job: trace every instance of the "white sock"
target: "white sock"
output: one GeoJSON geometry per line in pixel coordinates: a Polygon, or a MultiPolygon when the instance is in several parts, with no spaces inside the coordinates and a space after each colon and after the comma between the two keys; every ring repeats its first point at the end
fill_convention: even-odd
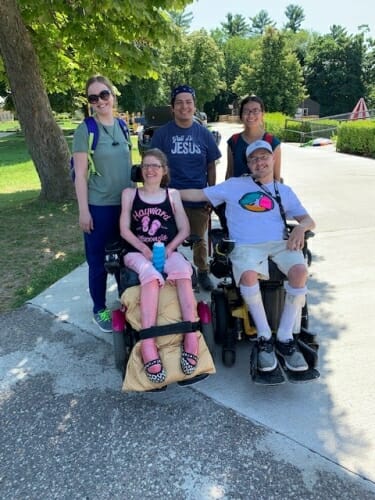
{"type": "Polygon", "coordinates": [[[286,342],[289,340],[293,339],[293,330],[296,319],[298,314],[300,310],[303,306],[305,302],[305,296],[307,291],[307,287],[299,288],[293,288],[287,283],[285,283],[286,294],[284,307],[277,332],[277,339],[282,342],[286,342]]]}
{"type": "Polygon", "coordinates": [[[257,332],[257,338],[263,337],[267,339],[271,338],[272,333],[268,323],[263,303],[259,286],[259,282],[255,285],[251,286],[240,285],[240,291],[243,298],[248,307],[250,313],[254,322],[257,332]]]}

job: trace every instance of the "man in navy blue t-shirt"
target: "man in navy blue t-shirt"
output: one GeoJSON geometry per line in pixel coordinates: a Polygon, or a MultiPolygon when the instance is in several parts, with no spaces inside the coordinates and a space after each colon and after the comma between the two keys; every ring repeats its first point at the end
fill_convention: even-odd
{"type": "MultiPolygon", "coordinates": [[[[195,92],[193,88],[187,85],[180,85],[173,90],[171,96],[171,103],[174,119],[155,131],[151,143],[151,147],[160,149],[167,155],[171,180],[170,186],[177,189],[187,189],[194,188],[201,189],[207,186],[215,185],[216,179],[216,161],[222,156],[211,132],[205,127],[194,121],[193,117],[196,110],[195,103],[195,92]]],[[[191,234],[195,234],[201,237],[201,241],[195,244],[193,248],[193,255],[194,263],[198,269],[198,281],[204,290],[213,290],[213,284],[208,274],[207,249],[205,234],[207,230],[209,217],[209,208],[206,203],[184,202],[184,207],[190,223],[191,234]]]]}

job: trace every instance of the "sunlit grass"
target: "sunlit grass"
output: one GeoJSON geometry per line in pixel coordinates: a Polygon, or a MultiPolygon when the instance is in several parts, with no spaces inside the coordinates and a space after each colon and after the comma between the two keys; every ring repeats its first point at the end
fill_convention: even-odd
{"type": "MultiPolygon", "coordinates": [[[[24,303],[70,272],[84,261],[83,241],[82,234],[78,225],[78,214],[77,203],[73,201],[62,203],[48,203],[39,201],[40,182],[37,172],[27,150],[23,134],[18,132],[0,138],[0,267],[2,271],[2,279],[0,283],[0,312],[7,311],[24,303]]],[[[68,120],[61,123],[70,145],[72,132],[77,125],[68,120]]],[[[132,155],[134,164],[139,163],[140,159],[137,146],[137,136],[132,136],[132,155]]]]}

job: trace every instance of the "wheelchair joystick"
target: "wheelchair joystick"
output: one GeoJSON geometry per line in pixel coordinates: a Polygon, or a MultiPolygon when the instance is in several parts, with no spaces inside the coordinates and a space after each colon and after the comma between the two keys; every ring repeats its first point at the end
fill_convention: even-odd
{"type": "Polygon", "coordinates": [[[217,254],[221,255],[225,255],[225,256],[232,252],[233,249],[235,244],[234,240],[224,238],[217,244],[215,249],[217,253],[217,254]]]}

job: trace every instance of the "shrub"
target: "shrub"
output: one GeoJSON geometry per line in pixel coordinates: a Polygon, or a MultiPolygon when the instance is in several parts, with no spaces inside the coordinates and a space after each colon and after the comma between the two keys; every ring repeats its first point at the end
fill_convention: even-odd
{"type": "Polygon", "coordinates": [[[265,118],[265,129],[277,137],[281,140],[284,140],[285,130],[285,123],[286,115],[279,113],[266,113],[265,118]]]}
{"type": "Polygon", "coordinates": [[[360,155],[372,158],[375,158],[375,120],[362,120],[360,121],[350,121],[341,123],[338,128],[337,135],[336,149],[340,152],[360,155]]]}

